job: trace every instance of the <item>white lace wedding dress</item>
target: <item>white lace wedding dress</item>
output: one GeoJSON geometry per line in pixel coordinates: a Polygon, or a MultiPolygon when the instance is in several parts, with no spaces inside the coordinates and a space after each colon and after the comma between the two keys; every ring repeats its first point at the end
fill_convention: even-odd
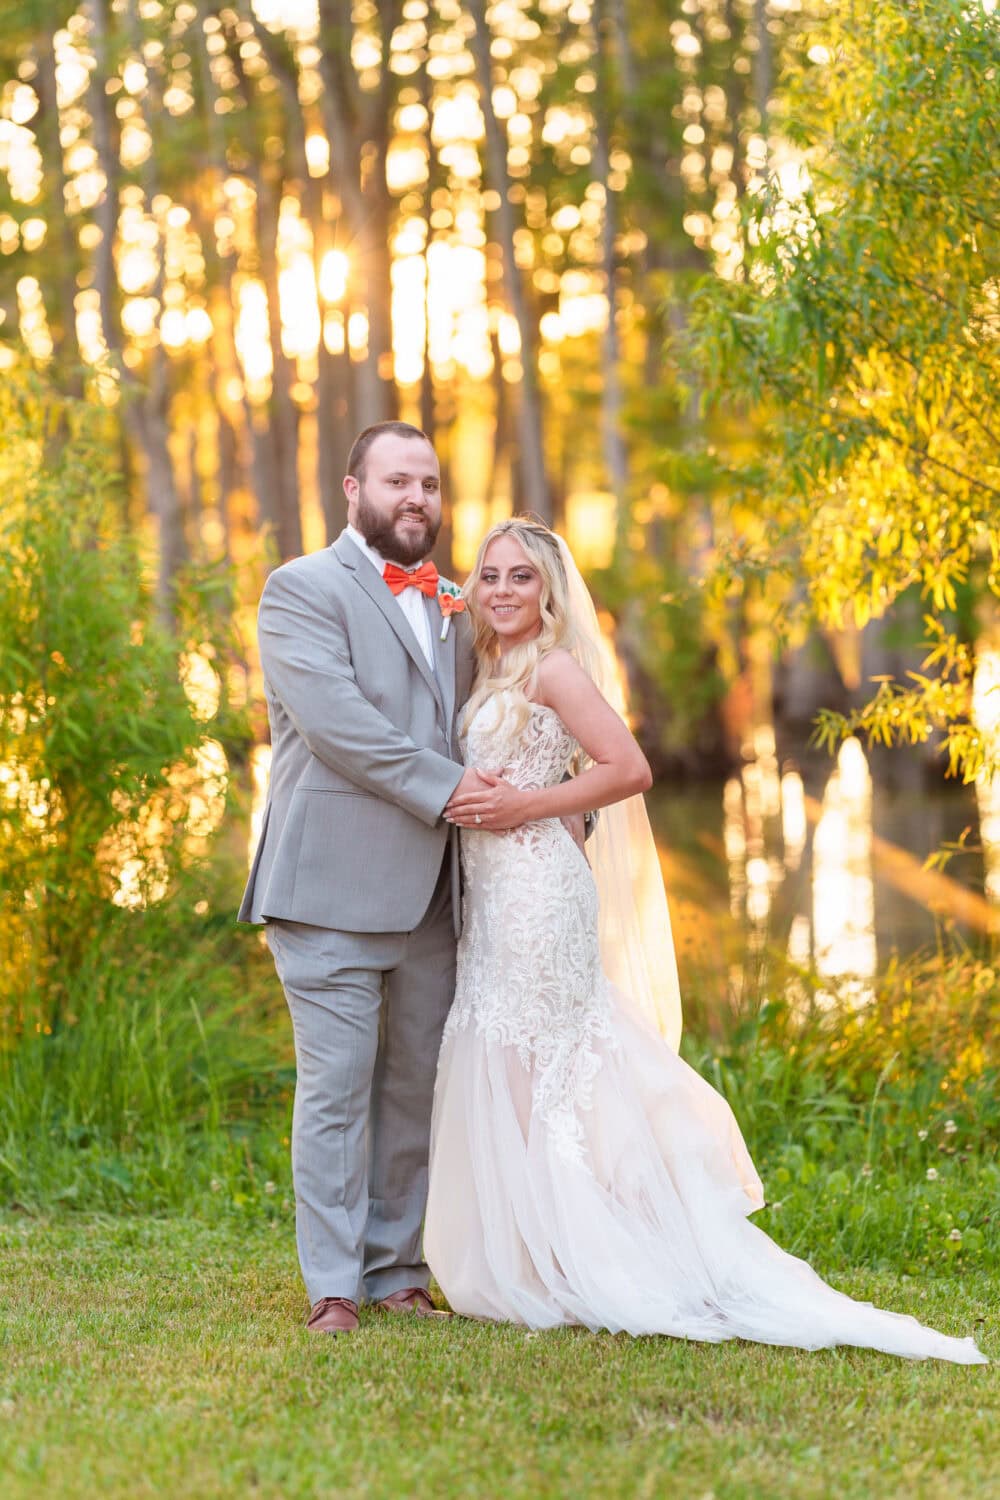
{"type": "MultiPolygon", "coordinates": [[[[462,830],[465,912],[455,1001],[444,1032],[435,1096],[424,1254],[449,1303],[457,1313],[542,1328],[566,1324],[714,1341],[738,1338],[811,1349],[841,1344],[866,1346],[913,1358],[935,1357],[966,1364],[986,1362],[972,1340],[949,1337],[834,1291],[804,1263],[779,1248],[746,1217],[764,1204],[761,1184],[729,1107],[604,977],[599,959],[596,888],[588,863],[558,820],[544,820],[503,835],[462,830]]],[[[507,729],[503,700],[484,703],[470,728],[467,762],[499,766],[522,788],[559,783],[577,747],[555,712],[538,704],[515,737],[507,729]]]]}

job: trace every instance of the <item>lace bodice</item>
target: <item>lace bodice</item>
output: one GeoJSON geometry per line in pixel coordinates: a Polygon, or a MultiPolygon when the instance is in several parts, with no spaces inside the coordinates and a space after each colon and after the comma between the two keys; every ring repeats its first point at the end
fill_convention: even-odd
{"type": "MultiPolygon", "coordinates": [[[[471,1025],[486,1033],[489,1042],[516,1048],[523,1067],[531,1073],[533,1107],[544,1115],[567,1157],[580,1157],[583,1139],[578,1110],[587,1107],[599,1059],[593,1044],[598,1037],[611,1041],[610,1000],[599,957],[596,891],[590,867],[559,818],[536,820],[503,834],[462,830],[462,860],[465,884],[463,934],[459,947],[456,998],[444,1036],[471,1025]]],[[[500,770],[519,788],[554,786],[561,780],[579,747],[553,709],[533,703],[526,723],[516,728],[506,695],[499,694],[481,706],[467,732],[466,763],[500,770]]]]}
{"type": "Polygon", "coordinates": [[[561,780],[578,748],[577,743],[552,708],[531,702],[528,721],[519,729],[515,728],[509,693],[496,695],[481,706],[468,730],[465,754],[465,763],[497,769],[502,765],[508,778],[521,789],[536,788],[555,785],[561,780]]]}

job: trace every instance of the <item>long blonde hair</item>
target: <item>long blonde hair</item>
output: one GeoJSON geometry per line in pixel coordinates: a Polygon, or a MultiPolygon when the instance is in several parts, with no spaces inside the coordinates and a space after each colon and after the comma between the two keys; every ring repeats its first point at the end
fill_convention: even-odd
{"type": "Polygon", "coordinates": [[[475,714],[488,698],[506,690],[511,691],[512,731],[521,729],[530,714],[528,693],[541,658],[559,646],[572,651],[576,644],[570,618],[568,582],[557,536],[541,522],[529,517],[516,517],[494,526],[483,539],[472,571],[463,589],[473,628],[473,645],[477,666],[474,687],[463,716],[463,730],[467,729],[475,714]],[[512,648],[502,657],[500,638],[478,607],[478,589],[487,550],[495,539],[508,535],[520,545],[540,574],[542,585],[540,600],[541,627],[537,636],[512,648]]]}

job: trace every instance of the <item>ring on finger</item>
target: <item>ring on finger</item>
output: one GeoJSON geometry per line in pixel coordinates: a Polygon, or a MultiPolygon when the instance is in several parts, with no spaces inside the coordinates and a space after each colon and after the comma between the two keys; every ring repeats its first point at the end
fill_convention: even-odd
{"type": "Polygon", "coordinates": [[[483,820],[482,821],[482,816],[476,812],[474,820],[477,825],[481,825],[483,820]]]}

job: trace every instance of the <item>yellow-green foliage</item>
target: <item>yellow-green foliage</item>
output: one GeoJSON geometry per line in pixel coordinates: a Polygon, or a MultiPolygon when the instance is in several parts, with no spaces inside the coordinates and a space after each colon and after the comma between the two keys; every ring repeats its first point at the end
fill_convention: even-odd
{"type": "MultiPolygon", "coordinates": [[[[28,376],[14,375],[0,387],[0,881],[0,1017],[4,1032],[24,1024],[50,1026],[58,1019],[74,969],[110,914],[122,864],[131,858],[132,894],[141,901],[154,883],[165,890],[185,853],[193,796],[212,791],[196,755],[206,735],[182,686],[179,664],[185,641],[158,622],[136,548],[123,525],[112,426],[102,408],[64,400],[28,376]],[[34,994],[41,1008],[28,1016],[25,997],[34,994]]],[[[190,608],[188,622],[199,644],[204,640],[190,608]]]]}
{"type": "Polygon", "coordinates": [[[805,190],[790,189],[788,174],[776,173],[749,199],[741,278],[707,285],[696,305],[694,360],[711,397],[759,405],[767,415],[770,439],[754,471],[734,469],[737,497],[728,521],[739,532],[715,578],[722,593],[749,577],[766,577],[786,616],[794,612],[791,588],[805,581],[803,611],[827,625],[865,624],[914,586],[923,597],[933,640],[924,673],[905,684],[886,684],[852,721],[826,719],[825,734],[860,728],[887,742],[924,740],[934,728],[944,729],[952,767],[971,779],[996,752],[969,723],[974,658],[955,637],[954,613],[972,596],[980,601],[980,631],[990,633],[1000,594],[1000,192],[996,170],[995,88],[1000,68],[1000,28],[987,7],[956,0],[874,0],[859,18],[854,7],[832,7],[829,21],[804,35],[799,61],[789,76],[781,130],[801,154],[805,190]]]}

